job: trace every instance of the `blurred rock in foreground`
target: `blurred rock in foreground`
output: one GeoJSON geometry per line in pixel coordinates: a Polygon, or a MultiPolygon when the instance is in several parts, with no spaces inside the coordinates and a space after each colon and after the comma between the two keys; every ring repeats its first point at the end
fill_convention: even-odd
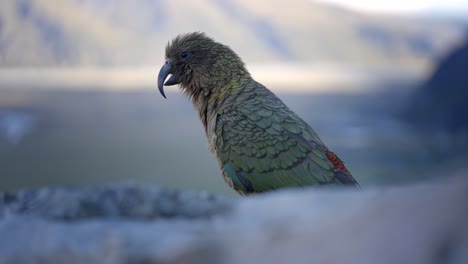
{"type": "Polygon", "coordinates": [[[468,263],[468,181],[466,177],[447,179],[444,183],[438,182],[398,187],[369,187],[362,190],[315,188],[304,190],[287,190],[244,198],[230,199],[202,193],[162,189],[158,187],[124,184],[92,188],[49,188],[0,193],[0,263],[357,263],[448,263],[457,264],[468,263]]]}

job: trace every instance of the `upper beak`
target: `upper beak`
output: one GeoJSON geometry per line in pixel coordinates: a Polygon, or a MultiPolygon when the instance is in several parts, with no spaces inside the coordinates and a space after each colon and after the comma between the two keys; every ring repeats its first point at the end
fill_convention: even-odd
{"type": "Polygon", "coordinates": [[[160,70],[159,74],[158,75],[158,88],[161,94],[164,98],[166,98],[163,87],[165,85],[169,86],[173,85],[178,84],[177,77],[173,74],[172,73],[173,67],[173,65],[170,59],[166,59],[165,63],[160,70]],[[171,74],[173,75],[164,83],[165,80],[169,74],[171,74]]]}

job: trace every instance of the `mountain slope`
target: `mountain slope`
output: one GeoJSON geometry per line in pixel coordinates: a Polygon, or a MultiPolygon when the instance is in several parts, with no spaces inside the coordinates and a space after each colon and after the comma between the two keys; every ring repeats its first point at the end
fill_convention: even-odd
{"type": "Polygon", "coordinates": [[[462,29],[449,23],[406,18],[373,16],[305,0],[282,1],[278,0],[267,1],[227,0],[170,1],[158,0],[113,1],[71,0],[56,1],[52,0],[1,0],[0,19],[0,66],[55,66],[59,65],[76,66],[121,66],[152,65],[162,59],[164,46],[168,40],[180,33],[197,30],[206,32],[218,40],[228,44],[248,62],[267,62],[288,61],[311,62],[345,62],[349,63],[405,65],[412,64],[419,65],[429,62],[461,39],[462,29]]]}

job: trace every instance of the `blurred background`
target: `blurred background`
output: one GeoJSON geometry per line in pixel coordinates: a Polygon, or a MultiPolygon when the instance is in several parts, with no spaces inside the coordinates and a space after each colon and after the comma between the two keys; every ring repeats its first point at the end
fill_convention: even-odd
{"type": "Polygon", "coordinates": [[[168,99],[162,98],[156,88],[156,78],[164,59],[164,48],[167,42],[181,32],[202,31],[234,49],[245,61],[254,78],[269,87],[316,130],[326,144],[343,159],[362,186],[380,184],[400,184],[426,180],[468,170],[468,108],[465,103],[468,97],[468,47],[466,41],[468,29],[468,0],[441,1],[327,0],[318,1],[296,0],[281,1],[213,0],[184,1],[180,0],[60,0],[0,0],[0,190],[53,185],[92,185],[123,181],[132,181],[235,195],[223,181],[216,161],[209,153],[204,131],[190,102],[174,87],[166,87],[168,99]]]}

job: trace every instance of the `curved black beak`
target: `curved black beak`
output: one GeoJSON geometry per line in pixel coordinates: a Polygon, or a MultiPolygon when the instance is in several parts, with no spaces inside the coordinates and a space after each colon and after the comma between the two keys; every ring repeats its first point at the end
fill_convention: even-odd
{"type": "Polygon", "coordinates": [[[158,75],[158,88],[161,94],[164,98],[166,98],[163,87],[164,85],[169,86],[174,85],[179,83],[177,80],[176,76],[172,73],[173,67],[172,62],[168,59],[166,59],[165,63],[160,70],[159,74],[158,75]],[[169,74],[173,75],[164,83],[165,80],[169,74]]]}

